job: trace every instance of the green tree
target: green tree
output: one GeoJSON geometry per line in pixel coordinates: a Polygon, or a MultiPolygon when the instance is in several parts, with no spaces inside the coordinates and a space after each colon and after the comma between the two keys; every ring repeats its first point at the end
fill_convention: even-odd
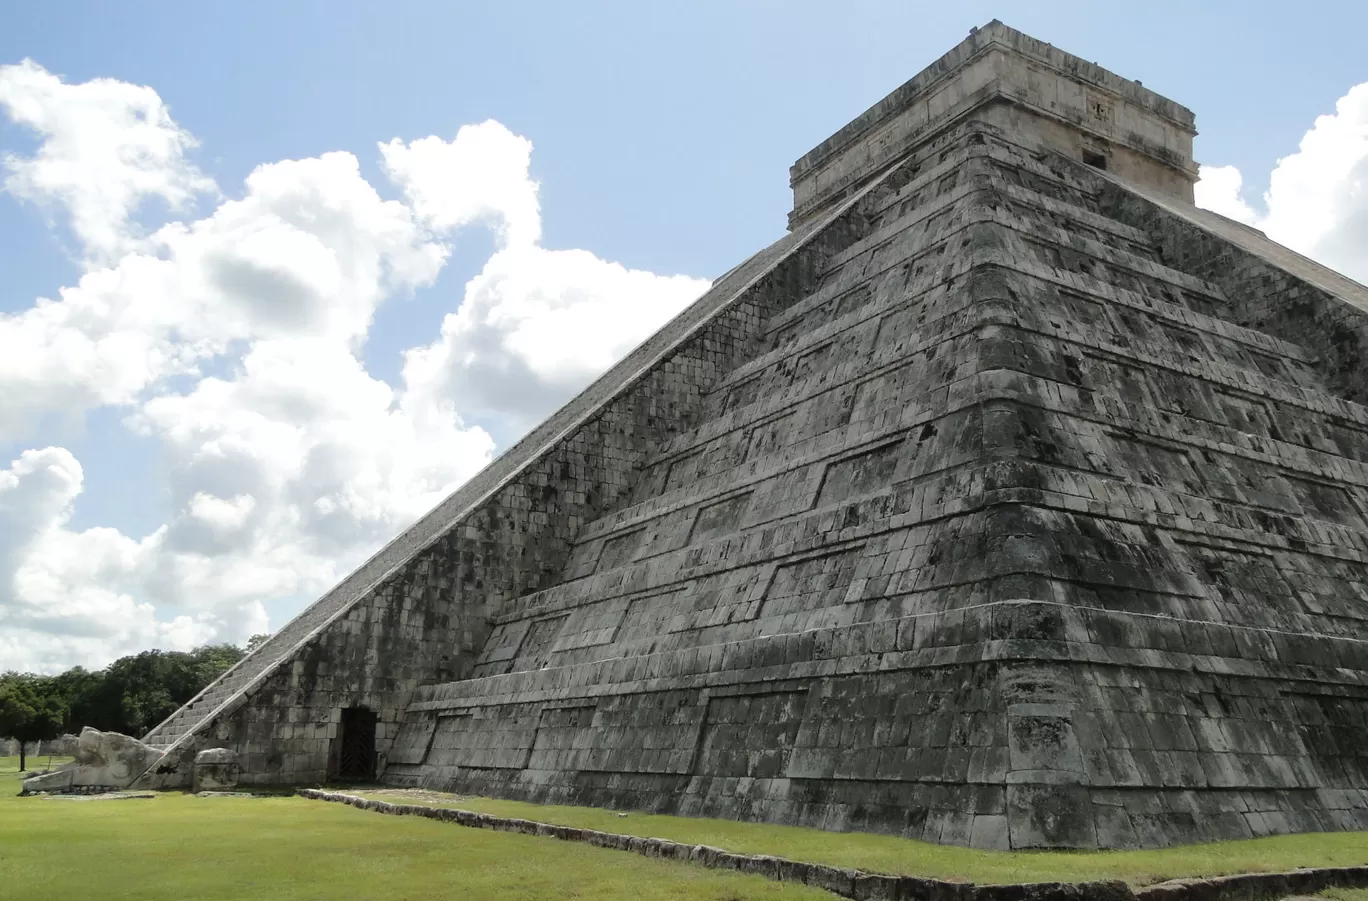
{"type": "Polygon", "coordinates": [[[6,678],[0,685],[0,736],[16,739],[20,746],[20,773],[26,770],[26,744],[30,742],[55,739],[60,733],[65,721],[65,707],[51,680],[37,677],[6,678]]]}
{"type": "Polygon", "coordinates": [[[189,653],[196,671],[195,678],[197,685],[191,695],[195,694],[242,659],[247,651],[232,644],[202,645],[189,653]]]}
{"type": "Polygon", "coordinates": [[[90,671],[78,666],[51,678],[52,685],[65,706],[64,732],[78,733],[84,725],[95,725],[99,717],[100,692],[104,679],[103,671],[90,671]]]}
{"type": "Polygon", "coordinates": [[[249,637],[245,649],[247,653],[251,653],[264,644],[270,638],[269,634],[259,633],[249,637]]]}
{"type": "Polygon", "coordinates": [[[190,699],[245,655],[242,649],[229,644],[201,646],[189,652],[147,651],[114,661],[105,671],[104,684],[100,687],[98,711],[106,723],[105,728],[140,738],[190,699]]]}
{"type": "Polygon", "coordinates": [[[147,651],[118,659],[102,670],[90,671],[78,666],[52,677],[39,677],[9,673],[0,674],[0,686],[38,681],[43,691],[58,699],[62,712],[61,731],[78,732],[85,726],[140,737],[176,710],[245,656],[246,650],[231,644],[200,646],[188,652],[147,651]]]}

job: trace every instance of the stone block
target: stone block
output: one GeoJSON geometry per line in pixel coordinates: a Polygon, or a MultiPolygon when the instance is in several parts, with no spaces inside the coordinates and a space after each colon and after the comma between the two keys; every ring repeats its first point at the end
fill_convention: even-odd
{"type": "Polygon", "coordinates": [[[1003,814],[981,814],[974,816],[969,844],[972,847],[985,850],[1007,850],[1011,848],[1008,817],[1003,814]]]}
{"type": "Polygon", "coordinates": [[[241,768],[237,752],[230,749],[218,748],[204,750],[197,753],[194,760],[192,782],[192,791],[196,793],[203,791],[226,791],[236,787],[241,775],[241,768]]]}
{"type": "Polygon", "coordinates": [[[1012,849],[1051,848],[1098,848],[1098,839],[1088,789],[1080,785],[1009,785],[1007,789],[1007,812],[1012,849]]]}

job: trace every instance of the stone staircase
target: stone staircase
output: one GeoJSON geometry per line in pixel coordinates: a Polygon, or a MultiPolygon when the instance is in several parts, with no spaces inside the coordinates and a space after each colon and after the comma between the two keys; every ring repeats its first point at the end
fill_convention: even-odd
{"type": "Polygon", "coordinates": [[[294,650],[316,630],[325,625],[335,615],[344,611],[355,595],[341,590],[366,568],[359,570],[326,596],[323,602],[312,605],[251,653],[209,685],[190,701],[157,726],[142,739],[145,743],[162,750],[169,750],[180,739],[193,731],[196,725],[208,719],[226,703],[250,686],[257,678],[266,674],[278,663],[289,658],[294,650]]]}

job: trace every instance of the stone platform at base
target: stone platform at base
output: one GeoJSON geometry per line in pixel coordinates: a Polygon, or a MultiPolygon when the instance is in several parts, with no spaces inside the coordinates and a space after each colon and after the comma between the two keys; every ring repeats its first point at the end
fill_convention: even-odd
{"type": "Polygon", "coordinates": [[[1089,901],[1250,901],[1316,894],[1330,888],[1368,888],[1368,866],[1313,868],[1277,873],[1258,873],[1171,880],[1135,889],[1121,880],[1003,884],[973,884],[903,875],[881,874],[765,855],[745,855],[711,847],[492,815],[448,807],[396,804],[345,793],[303,788],[296,793],[308,799],[340,803],[382,814],[423,817],[466,826],[581,842],[601,847],[758,875],[774,880],[810,885],[856,901],[1089,901]]]}

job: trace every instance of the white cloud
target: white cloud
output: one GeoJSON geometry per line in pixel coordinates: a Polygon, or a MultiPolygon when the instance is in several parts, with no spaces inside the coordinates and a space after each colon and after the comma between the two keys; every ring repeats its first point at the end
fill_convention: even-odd
{"type": "Polygon", "coordinates": [[[217,535],[237,533],[246,525],[252,511],[256,505],[256,500],[252,495],[240,494],[227,499],[203,492],[198,490],[190,499],[187,510],[189,516],[193,521],[201,523],[217,535]]]}
{"type": "MultiPolygon", "coordinates": [[[[97,663],[151,646],[186,649],[224,630],[226,624],[210,615],[195,617],[184,615],[160,621],[152,604],[136,600],[132,592],[159,549],[162,531],[136,541],[106,527],[77,531],[66,528],[75,501],[82,490],[83,470],[70,453],[60,447],[26,451],[0,474],[0,618],[0,659],[5,667],[53,669],[78,661],[97,663]]],[[[251,610],[239,620],[250,626],[251,610]]]]}
{"type": "Polygon", "coordinates": [[[158,198],[175,210],[216,186],[184,156],[197,142],[173,121],[167,108],[155,90],[110,79],[97,79],[81,84],[67,84],[31,60],[0,67],[0,108],[11,120],[36,132],[41,144],[32,158],[9,153],[0,161],[6,173],[2,186],[15,196],[43,205],[63,207],[87,257],[94,262],[113,259],[136,246],[137,230],[129,220],[147,199],[158,198]]]}
{"type": "Polygon", "coordinates": [[[1200,165],[1199,170],[1199,180],[1194,186],[1195,204],[1245,224],[1254,225],[1259,219],[1258,213],[1242,198],[1243,176],[1236,166],[1218,166],[1200,165]]]}
{"type": "Polygon", "coordinates": [[[152,596],[169,602],[181,591],[222,603],[321,591],[366,553],[436,503],[490,459],[494,445],[485,431],[464,426],[452,409],[419,408],[370,375],[344,345],[323,339],[257,341],[231,379],[206,378],[191,393],[150,399],[134,419],[136,429],[161,438],[169,461],[168,480],[183,513],[170,523],[148,589],[152,596]]]}
{"type": "Polygon", "coordinates": [[[1362,282],[1368,282],[1368,82],[1352,88],[1336,102],[1335,113],[1319,116],[1302,138],[1297,151],[1278,160],[1270,176],[1261,211],[1254,208],[1241,195],[1242,175],[1234,166],[1202,167],[1196,194],[1197,204],[1263,230],[1268,237],[1362,282]]]}
{"type": "Polygon", "coordinates": [[[462,128],[453,142],[431,137],[404,144],[396,140],[380,146],[386,167],[418,214],[435,229],[449,231],[482,219],[497,221],[500,246],[478,275],[467,283],[462,304],[444,319],[440,337],[430,345],[411,349],[405,356],[404,378],[411,392],[454,405],[467,414],[498,423],[502,437],[511,438],[560,405],[704,291],[710,282],[685,276],[664,276],[606,261],[585,250],[557,250],[539,246],[540,222],[535,183],[529,175],[531,144],[494,121],[462,128]]]}
{"type": "Polygon", "coordinates": [[[437,230],[449,231],[482,219],[495,219],[504,245],[521,246],[538,242],[541,232],[537,185],[529,176],[532,142],[511,132],[501,124],[491,120],[480,124],[463,126],[451,142],[432,136],[405,144],[397,139],[379,145],[384,167],[419,216],[437,230]]]}
{"type": "Polygon", "coordinates": [[[320,335],[349,341],[364,337],[376,307],[391,291],[429,284],[441,269],[449,251],[418,226],[406,205],[384,200],[360,175],[357,159],[350,153],[331,152],[318,158],[262,165],[248,176],[244,200],[224,203],[210,217],[188,226],[176,225],[162,229],[155,238],[187,277],[194,307],[166,316],[176,329],[194,336],[225,331],[240,338],[320,335]]]}
{"type": "Polygon", "coordinates": [[[139,235],[130,223],[142,198],[182,202],[209,183],[183,159],[194,140],[170,119],[154,91],[108,80],[69,86],[28,62],[4,71],[18,100],[0,107],[43,139],[34,157],[6,159],[19,195],[66,206],[94,261],[76,284],[0,320],[0,440],[16,440],[54,416],[72,419],[99,405],[124,407],[129,429],[158,440],[165,461],[151,490],[169,497],[174,514],[153,533],[136,539],[112,527],[75,531],[69,521],[84,487],[80,464],[59,446],[25,452],[0,479],[0,657],[6,665],[51,669],[78,663],[93,665],[146,646],[185,647],[206,640],[239,640],[267,628],[264,601],[315,596],[491,459],[495,442],[469,419],[479,415],[523,426],[595,376],[707,286],[700,280],[627,269],[583,251],[542,248],[536,183],[529,174],[531,142],[493,121],[462,128],[450,142],[436,137],[380,144],[381,163],[404,200],[384,200],[345,151],[258,166],[235,199],[222,200],[209,215],[139,235]],[[477,224],[494,229],[500,248],[471,282],[432,343],[406,353],[403,382],[392,386],[368,373],[359,358],[378,306],[397,293],[431,284],[445,263],[456,231],[477,224]],[[87,160],[107,178],[60,180],[61,161],[87,160]],[[87,107],[108,103],[101,119],[87,107]]]}
{"type": "Polygon", "coordinates": [[[701,294],[710,284],[704,280],[628,269],[581,250],[552,250],[530,245],[499,250],[466,286],[464,299],[457,311],[444,317],[440,339],[425,347],[411,349],[405,357],[404,378],[414,391],[451,400],[470,415],[498,420],[509,434],[522,431],[559,406],[701,294]]]}
{"type": "Polygon", "coordinates": [[[417,225],[406,205],[384,199],[360,176],[357,160],[349,153],[328,153],[319,158],[262,165],[247,177],[243,199],[226,201],[204,220],[166,225],[147,240],[158,253],[131,252],[111,267],[85,273],[76,285],[20,313],[0,316],[0,320],[0,439],[21,437],[43,413],[75,416],[96,405],[130,405],[168,376],[196,372],[201,361],[227,352],[235,342],[311,335],[354,344],[364,339],[376,307],[393,292],[431,283],[444,263],[448,250],[417,225]]]}

